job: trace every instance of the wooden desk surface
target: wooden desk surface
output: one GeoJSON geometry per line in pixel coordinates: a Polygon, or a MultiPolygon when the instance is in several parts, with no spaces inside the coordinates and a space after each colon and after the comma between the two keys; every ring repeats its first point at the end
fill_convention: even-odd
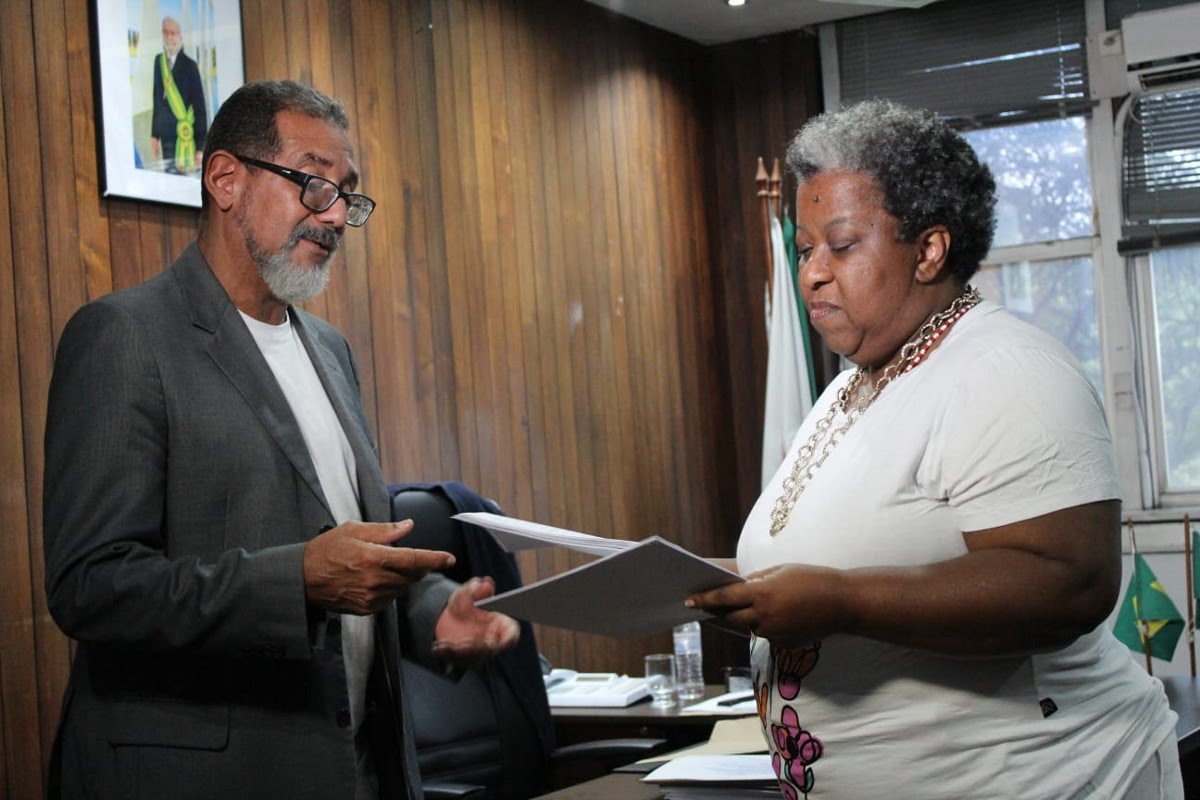
{"type": "Polygon", "coordinates": [[[641,775],[628,773],[613,773],[603,777],[565,788],[543,796],[538,800],[613,800],[617,798],[621,800],[661,800],[663,795],[659,787],[640,782],[641,775]]]}

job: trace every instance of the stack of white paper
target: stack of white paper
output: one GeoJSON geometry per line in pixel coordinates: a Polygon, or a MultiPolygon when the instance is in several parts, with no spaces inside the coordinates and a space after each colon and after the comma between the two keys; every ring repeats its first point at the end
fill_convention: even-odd
{"type": "Polygon", "coordinates": [[[485,512],[464,512],[454,515],[454,519],[488,529],[502,546],[510,552],[549,546],[560,546],[579,552],[601,556],[622,551],[634,546],[636,542],[607,538],[485,512]]]}
{"type": "Polygon", "coordinates": [[[731,800],[748,800],[767,797],[778,797],[780,789],[768,754],[756,755],[690,755],[673,759],[644,777],[642,781],[662,786],[666,800],[706,800],[710,798],[725,798],[731,800]]]}
{"type": "Polygon", "coordinates": [[[685,607],[684,600],[692,594],[744,579],[658,536],[635,543],[592,536],[492,514],[464,513],[454,518],[489,529],[498,538],[507,537],[514,547],[532,547],[556,544],[595,554],[608,554],[592,562],[532,584],[480,601],[477,605],[522,619],[583,632],[622,638],[652,634],[689,621],[704,619],[711,615],[685,607]]]}

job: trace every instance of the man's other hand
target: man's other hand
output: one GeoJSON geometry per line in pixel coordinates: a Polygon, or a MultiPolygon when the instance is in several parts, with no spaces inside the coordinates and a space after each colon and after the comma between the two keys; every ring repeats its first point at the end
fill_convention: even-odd
{"type": "Polygon", "coordinates": [[[495,591],[494,582],[488,576],[469,580],[454,592],[436,624],[433,654],[441,659],[462,665],[477,664],[492,658],[518,641],[520,630],[516,620],[506,615],[477,608],[475,603],[493,595],[495,591]]]}

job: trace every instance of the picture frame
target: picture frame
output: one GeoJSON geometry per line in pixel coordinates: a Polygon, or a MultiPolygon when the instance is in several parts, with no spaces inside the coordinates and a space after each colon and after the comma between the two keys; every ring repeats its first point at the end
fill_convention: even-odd
{"type": "Polygon", "coordinates": [[[244,83],[244,68],[240,0],[93,0],[93,47],[97,85],[97,129],[102,195],[196,207],[201,207],[200,173],[204,136],[219,105],[244,83]]]}

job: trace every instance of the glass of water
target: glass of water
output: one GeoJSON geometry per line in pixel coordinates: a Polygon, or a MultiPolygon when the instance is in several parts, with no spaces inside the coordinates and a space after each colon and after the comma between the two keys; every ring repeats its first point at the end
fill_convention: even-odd
{"type": "Polygon", "coordinates": [[[652,695],[651,707],[660,708],[666,708],[675,706],[676,674],[676,666],[674,654],[652,654],[645,656],[645,676],[652,695]]]}

